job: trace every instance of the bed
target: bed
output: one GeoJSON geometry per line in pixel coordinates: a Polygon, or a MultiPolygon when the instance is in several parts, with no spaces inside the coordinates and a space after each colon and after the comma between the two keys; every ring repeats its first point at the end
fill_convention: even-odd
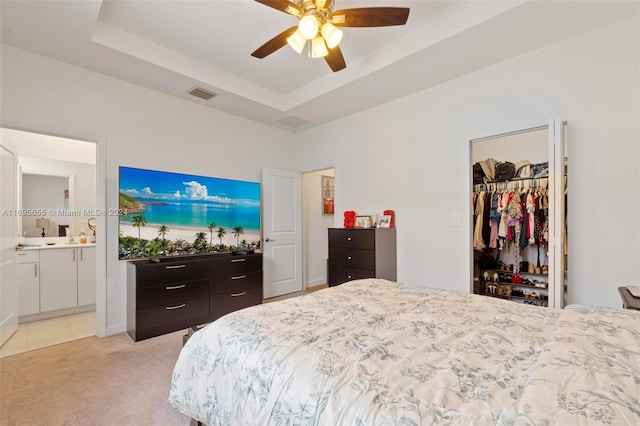
{"type": "Polygon", "coordinates": [[[414,425],[437,424],[482,425],[509,424],[534,425],[640,424],[640,311],[574,306],[562,310],[532,306],[482,296],[409,286],[379,279],[358,280],[296,298],[256,306],[228,314],[194,334],[184,346],[173,371],[169,402],[175,409],[207,425],[414,425]]]}

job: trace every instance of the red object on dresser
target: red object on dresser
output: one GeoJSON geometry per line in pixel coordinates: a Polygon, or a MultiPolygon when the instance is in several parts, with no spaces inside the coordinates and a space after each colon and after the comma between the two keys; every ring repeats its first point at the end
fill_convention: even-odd
{"type": "Polygon", "coordinates": [[[354,228],[355,226],[355,220],[356,212],[354,211],[345,211],[344,214],[344,228],[354,228]]]}
{"type": "Polygon", "coordinates": [[[383,215],[387,215],[391,216],[390,223],[389,227],[394,228],[395,226],[395,212],[392,210],[384,210],[383,213],[383,215]]]}

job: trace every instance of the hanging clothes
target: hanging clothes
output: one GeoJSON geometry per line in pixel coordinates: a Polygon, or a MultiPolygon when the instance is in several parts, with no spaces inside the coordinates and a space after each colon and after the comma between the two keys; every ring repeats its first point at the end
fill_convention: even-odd
{"type": "Polygon", "coordinates": [[[482,229],[484,206],[484,198],[485,192],[481,191],[476,198],[475,209],[476,222],[474,229],[473,248],[476,250],[482,250],[486,247],[482,239],[482,229]]]}

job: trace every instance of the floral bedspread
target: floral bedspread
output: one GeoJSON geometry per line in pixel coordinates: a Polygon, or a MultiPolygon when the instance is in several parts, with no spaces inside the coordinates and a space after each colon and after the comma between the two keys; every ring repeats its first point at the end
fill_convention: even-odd
{"type": "Polygon", "coordinates": [[[379,278],[355,281],[300,297],[256,306],[229,314],[194,334],[184,347],[174,369],[169,401],[174,408],[208,425],[428,425],[432,424],[483,425],[582,425],[591,424],[640,425],[640,312],[572,306],[562,310],[536,307],[481,296],[434,290],[421,291],[379,278]]]}

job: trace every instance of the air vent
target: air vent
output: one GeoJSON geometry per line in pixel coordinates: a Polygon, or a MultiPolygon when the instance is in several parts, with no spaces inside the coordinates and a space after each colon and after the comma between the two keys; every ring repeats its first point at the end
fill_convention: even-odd
{"type": "Polygon", "coordinates": [[[289,127],[296,128],[306,124],[310,122],[309,121],[299,117],[293,116],[288,116],[278,121],[278,123],[282,124],[289,127]]]}
{"type": "Polygon", "coordinates": [[[191,95],[207,101],[216,96],[216,94],[208,91],[199,87],[195,87],[187,93],[191,95]]]}

